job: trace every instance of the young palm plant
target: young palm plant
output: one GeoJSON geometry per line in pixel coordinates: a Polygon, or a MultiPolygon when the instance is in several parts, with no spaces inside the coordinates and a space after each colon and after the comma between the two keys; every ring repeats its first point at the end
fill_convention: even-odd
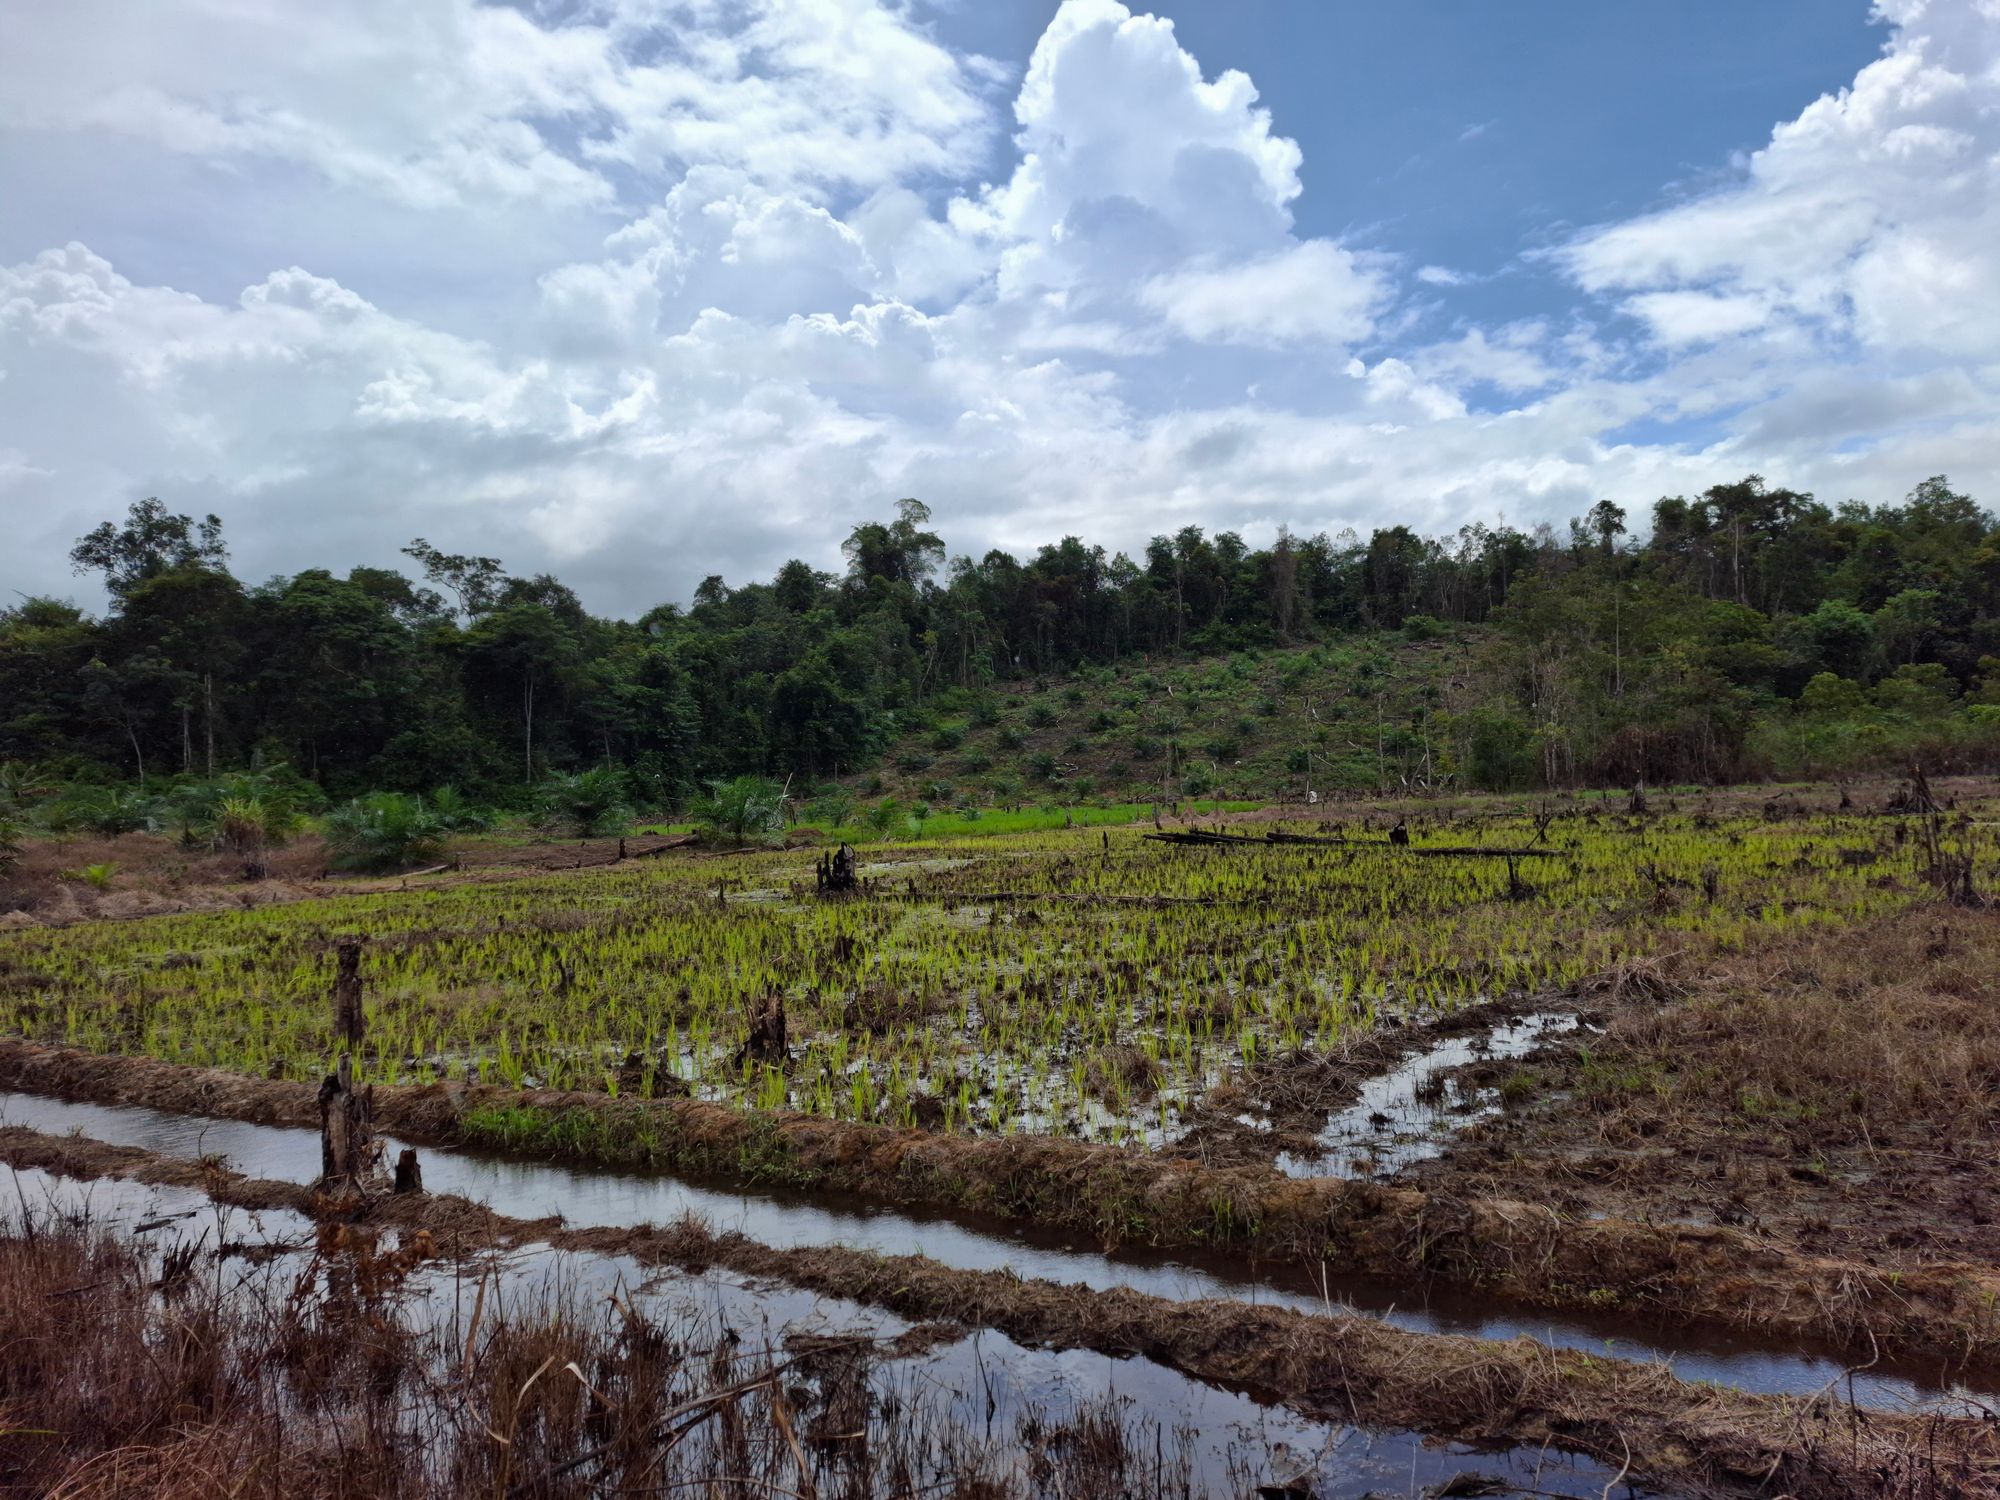
{"type": "Polygon", "coordinates": [[[753,836],[769,833],[777,827],[781,818],[783,798],[782,788],[767,778],[750,775],[711,783],[708,793],[694,800],[690,810],[696,824],[713,836],[727,838],[733,845],[742,846],[753,836]]]}
{"type": "Polygon", "coordinates": [[[373,794],[354,800],[330,813],[325,820],[325,838],[338,867],[359,870],[392,870],[434,861],[443,851],[448,831],[435,813],[420,797],[394,792],[373,794]]]}
{"type": "Polygon", "coordinates": [[[632,810],[626,799],[627,788],[622,773],[601,767],[576,773],[551,776],[541,785],[540,796],[546,822],[582,837],[606,837],[621,833],[632,819],[632,810]]]}

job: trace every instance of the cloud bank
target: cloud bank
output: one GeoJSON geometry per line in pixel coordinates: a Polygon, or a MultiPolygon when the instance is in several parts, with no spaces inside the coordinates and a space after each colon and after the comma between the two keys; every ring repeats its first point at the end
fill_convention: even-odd
{"type": "Polygon", "coordinates": [[[1882,0],[1883,54],[1701,194],[1577,234],[1540,257],[1568,286],[1567,314],[1485,327],[1452,314],[1458,272],[1297,230],[1301,155],[1241,72],[1206,73],[1165,20],[1108,0],[1064,0],[1020,74],[943,46],[905,6],[878,0],[605,0],[568,18],[468,0],[351,0],[306,11],[278,0],[82,1],[35,10],[0,56],[0,122],[17,172],[86,149],[269,226],[277,204],[298,206],[298,258],[231,292],[183,290],[51,227],[46,248],[0,273],[0,588],[61,591],[67,541],[140,495],[224,514],[245,573],[390,560],[411,534],[562,574],[599,609],[633,614],[717,571],[742,580],[797,555],[829,567],[848,527],[908,493],[926,498],[957,549],[1026,548],[1072,532],[1127,547],[1186,523],[1248,532],[1564,516],[1607,494],[1633,504],[1755,470],[1828,497],[1888,498],[1938,470],[1991,501],[2000,442],[2000,10],[1986,0],[1882,0]],[[369,244],[421,247],[387,266],[369,244]],[[346,285],[315,257],[366,268],[346,285]]]}

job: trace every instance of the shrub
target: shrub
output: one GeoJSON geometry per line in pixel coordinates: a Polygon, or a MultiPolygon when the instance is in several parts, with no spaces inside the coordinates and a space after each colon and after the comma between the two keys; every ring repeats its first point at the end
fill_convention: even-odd
{"type": "Polygon", "coordinates": [[[856,800],[852,791],[836,784],[822,789],[808,805],[807,814],[811,821],[823,827],[838,827],[848,825],[854,814],[856,800]]]}
{"type": "Polygon", "coordinates": [[[884,798],[866,814],[866,822],[879,838],[886,839],[906,830],[909,820],[909,812],[897,798],[891,796],[884,798]]]}
{"type": "Polygon", "coordinates": [[[320,792],[281,765],[179,783],[167,799],[184,843],[240,853],[251,853],[286,842],[299,826],[302,811],[320,804],[320,792]]]}

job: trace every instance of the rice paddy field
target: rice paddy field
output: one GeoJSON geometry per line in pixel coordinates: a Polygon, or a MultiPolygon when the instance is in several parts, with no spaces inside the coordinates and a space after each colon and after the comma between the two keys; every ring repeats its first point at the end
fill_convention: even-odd
{"type": "Polygon", "coordinates": [[[365,938],[367,1077],[388,1084],[460,1079],[646,1098],[676,1095],[966,1133],[1031,1133],[1158,1145],[1219,1084],[1274,1058],[1325,1050],[1387,1021],[1432,1020],[1481,1003],[1563,989],[1663,952],[1736,950],[1771,936],[1858,922],[1906,905],[1926,888],[1901,828],[1880,818],[1710,810],[1686,804],[1641,818],[1587,804],[1552,819],[1487,807],[1417,818],[1408,850],[1388,844],[1385,823],[1255,821],[1238,838],[1290,832],[1330,842],[1185,846],[1156,840],[1152,826],[955,838],[863,851],[863,892],[836,900],[815,895],[812,850],[626,861],[612,868],[504,879],[409,881],[408,888],[223,912],[90,924],[0,935],[0,1028],[38,1040],[277,1077],[316,1077],[333,1048],[329,994],[335,945],[365,938]],[[776,996],[788,1018],[789,1065],[754,1058],[744,1044],[752,1005],[776,996]],[[1531,849],[1512,862],[1489,851],[1531,849]]]}
{"type": "Polygon", "coordinates": [[[0,1255],[20,1379],[1,1390],[0,1489],[105,1475],[103,1493],[204,1494],[226,1469],[261,1493],[868,1495],[1700,1496],[2000,1500],[2000,1166],[2000,945],[1993,785],[1958,781],[1913,811],[1906,786],[1348,804],[1338,809],[1125,808],[949,823],[858,849],[857,889],[822,889],[829,843],[735,849],[665,838],[471,846],[452,867],[374,880],[316,876],[302,847],[283,881],[176,880],[161,840],[130,855],[158,883],[114,896],[188,908],[136,917],[72,909],[0,932],[0,1159],[13,1178],[0,1255]],[[329,1165],[355,1106],[380,1154],[329,1165]],[[793,1376],[836,1347],[856,1354],[818,1384],[793,1376]],[[594,1288],[587,1304],[546,1291],[553,1266],[594,1288]],[[343,967],[360,976],[360,1018],[342,1017],[343,967]],[[126,1371],[116,1401],[91,1370],[126,1371]]]}

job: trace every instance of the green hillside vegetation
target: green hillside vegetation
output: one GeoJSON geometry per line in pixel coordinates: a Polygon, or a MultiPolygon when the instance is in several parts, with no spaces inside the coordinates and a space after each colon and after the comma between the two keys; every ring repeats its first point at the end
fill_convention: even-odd
{"type": "Polygon", "coordinates": [[[1467,638],[1419,639],[1379,632],[1308,647],[1257,649],[1201,659],[1138,658],[1015,683],[991,694],[947,693],[907,715],[907,728],[871,771],[854,779],[856,791],[942,807],[1069,805],[1109,800],[1138,807],[1219,798],[1304,801],[1309,793],[1356,789],[1423,790],[1449,786],[1459,753],[1450,740],[1452,702],[1463,695],[1476,644],[1467,638]]]}
{"type": "Polygon", "coordinates": [[[555,577],[511,575],[497,558],[449,554],[419,538],[404,548],[422,579],[382,568],[314,569],[248,586],[230,571],[222,524],[145,501],[77,541],[72,564],[103,579],[111,604],[101,618],[48,596],[0,612],[0,806],[7,827],[55,820],[103,834],[171,825],[252,853],[298,820],[363,799],[339,821],[358,864],[435,842],[431,806],[366,800],[386,792],[445,799],[443,822],[495,809],[554,827],[612,830],[639,816],[746,826],[696,809],[744,777],[761,826],[797,819],[891,830],[946,813],[1204,798],[1269,799],[1330,790],[1520,790],[1858,774],[1921,761],[1942,772],[2000,765],[2000,527],[1976,502],[1933,477],[1895,504],[1827,503],[1751,478],[1654,503],[1643,539],[1608,500],[1560,531],[1476,525],[1428,539],[1403,526],[1303,539],[1282,531],[1268,549],[1193,526],[1153,539],[1136,559],[1069,536],[1023,560],[1003,552],[952,558],[920,502],[853,529],[839,576],[789,561],[765,584],[705,579],[687,607],[663,603],[633,621],[596,617],[555,577]]]}

